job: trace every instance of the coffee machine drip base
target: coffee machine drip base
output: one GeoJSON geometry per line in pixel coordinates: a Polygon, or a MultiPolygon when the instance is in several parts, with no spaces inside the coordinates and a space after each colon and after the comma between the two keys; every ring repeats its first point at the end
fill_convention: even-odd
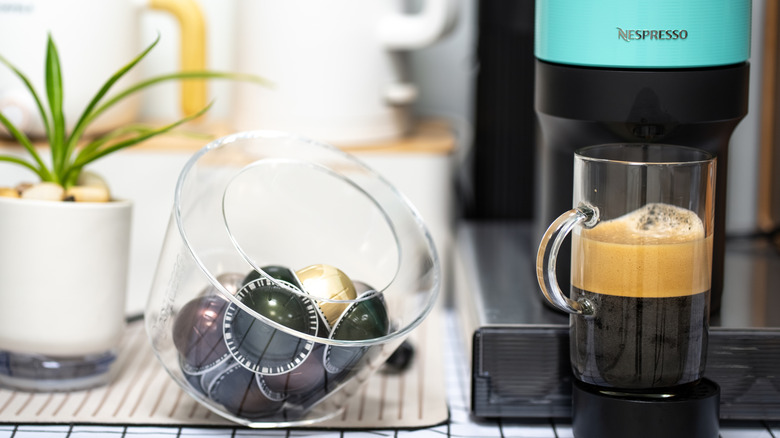
{"type": "Polygon", "coordinates": [[[575,438],[617,438],[630,437],[641,438],[645,437],[684,438],[717,438],[719,434],[719,386],[710,380],[704,379],[692,387],[664,398],[608,393],[575,381],[572,387],[573,412],[572,425],[575,438]]]}
{"type": "MultiPolygon", "coordinates": [[[[569,316],[563,312],[552,310],[541,295],[535,274],[535,257],[539,242],[532,223],[516,221],[469,221],[459,225],[453,270],[454,296],[462,338],[470,363],[471,412],[479,418],[572,418],[572,376],[569,355],[569,316]]],[[[780,420],[780,313],[776,312],[780,304],[780,254],[766,240],[732,239],[726,244],[723,306],[720,312],[711,318],[705,377],[720,385],[720,420],[780,420]]]]}

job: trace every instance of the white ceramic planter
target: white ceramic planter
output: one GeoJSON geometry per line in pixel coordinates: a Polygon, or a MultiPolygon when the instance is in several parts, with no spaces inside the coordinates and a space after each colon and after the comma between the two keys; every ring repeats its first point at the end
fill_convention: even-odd
{"type": "Polygon", "coordinates": [[[49,202],[0,198],[0,382],[17,388],[39,390],[65,390],[97,385],[107,380],[114,353],[125,327],[125,301],[132,206],[129,201],[102,203],[49,202]]]}

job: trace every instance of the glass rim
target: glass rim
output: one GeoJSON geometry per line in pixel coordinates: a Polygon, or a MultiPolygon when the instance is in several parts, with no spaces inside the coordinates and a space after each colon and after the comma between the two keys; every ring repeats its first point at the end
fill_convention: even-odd
{"type": "Polygon", "coordinates": [[[692,166],[712,163],[716,161],[717,157],[713,154],[705,150],[692,147],[674,144],[662,143],[607,143],[586,146],[575,150],[575,156],[579,159],[589,162],[613,163],[617,164],[643,166],[654,165],[679,166],[692,166]],[[664,160],[653,159],[655,160],[642,161],[627,159],[591,156],[587,153],[598,150],[613,150],[626,149],[639,150],[649,148],[660,151],[682,151],[698,156],[693,159],[687,160],[674,159],[664,160]]]}
{"type": "MultiPolygon", "coordinates": [[[[191,156],[183,167],[178,177],[174,194],[173,219],[186,250],[197,267],[220,295],[253,317],[278,330],[311,342],[335,346],[357,347],[379,345],[405,338],[426,319],[433,309],[441,292],[441,269],[439,255],[431,235],[420,214],[404,194],[386,179],[354,156],[332,145],[294,133],[272,130],[255,130],[234,133],[211,141],[191,156]],[[397,327],[387,335],[374,338],[355,340],[333,339],[330,335],[322,336],[301,332],[272,320],[252,309],[229,292],[206,265],[192,243],[183,219],[182,204],[183,193],[186,183],[202,158],[210,152],[226,147],[238,142],[253,140],[288,140],[325,151],[331,157],[354,165],[366,172],[379,182],[384,189],[392,193],[394,201],[404,206],[403,211],[420,230],[425,247],[431,254],[435,284],[427,295],[423,306],[415,316],[403,326],[397,327]]],[[[350,300],[336,300],[316,298],[318,302],[355,303],[371,299],[370,295],[350,300]]],[[[257,270],[276,284],[281,285],[256,264],[250,263],[257,270]]],[[[371,193],[364,191],[361,184],[343,178],[362,190],[365,195],[371,197],[371,193]]],[[[307,294],[297,291],[292,291],[298,295],[313,299],[307,294]]],[[[394,279],[379,292],[384,293],[388,286],[397,280],[394,275],[394,279]]],[[[391,227],[398,245],[397,236],[398,230],[391,227]]],[[[399,256],[409,249],[399,248],[399,256]]],[[[395,272],[401,269],[400,263],[395,272]]],[[[255,163],[249,163],[245,168],[255,163]]],[[[386,215],[386,210],[381,208],[386,215]]]]}

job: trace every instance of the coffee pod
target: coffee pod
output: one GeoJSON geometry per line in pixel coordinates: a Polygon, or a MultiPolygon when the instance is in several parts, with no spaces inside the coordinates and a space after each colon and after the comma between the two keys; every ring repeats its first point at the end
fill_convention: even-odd
{"type": "MultiPolygon", "coordinates": [[[[257,318],[234,303],[230,303],[226,309],[223,329],[225,341],[229,352],[244,368],[253,372],[272,375],[286,373],[298,366],[308,357],[313,347],[313,342],[278,329],[264,320],[257,318]]],[[[300,333],[313,336],[317,335],[319,323],[318,314],[312,301],[295,291],[295,286],[280,280],[274,282],[267,278],[262,277],[249,282],[237,293],[236,298],[249,308],[271,321],[300,333]]]]}
{"type": "Polygon", "coordinates": [[[198,392],[204,395],[207,394],[203,387],[201,383],[202,374],[191,374],[185,371],[184,363],[180,361],[180,369],[182,370],[182,374],[190,387],[194,389],[198,392]]]}
{"type": "Polygon", "coordinates": [[[285,397],[305,395],[313,392],[317,390],[326,388],[327,378],[327,374],[322,362],[324,346],[323,344],[316,344],[312,352],[303,363],[286,373],[274,375],[257,375],[262,382],[261,386],[266,389],[272,394],[285,397]]]}
{"type": "Polygon", "coordinates": [[[217,277],[217,281],[224,286],[227,291],[233,295],[237,293],[245,283],[243,274],[237,273],[223,273],[217,277]]]}
{"type": "MultiPolygon", "coordinates": [[[[244,279],[244,275],[239,273],[233,273],[229,272],[227,273],[223,273],[216,277],[217,281],[231,294],[233,295],[245,284],[244,279]]],[[[198,296],[220,295],[220,293],[216,287],[210,284],[199,293],[198,296]]]]}
{"type": "Polygon", "coordinates": [[[180,309],[175,318],[173,325],[173,341],[176,348],[182,357],[181,365],[186,374],[199,374],[215,366],[226,359],[229,354],[223,335],[223,319],[228,303],[225,299],[215,296],[205,296],[191,300],[180,309]]]}
{"type": "Polygon", "coordinates": [[[414,346],[408,341],[403,341],[388,358],[383,366],[382,371],[389,374],[397,374],[403,372],[409,368],[414,359],[415,351],[414,346]]]}
{"type": "Polygon", "coordinates": [[[208,396],[210,387],[216,379],[226,371],[237,363],[229,354],[225,359],[214,366],[206,370],[193,373],[191,367],[188,367],[180,358],[180,367],[185,378],[192,388],[196,389],[201,394],[208,396]]]}
{"type": "MultiPolygon", "coordinates": [[[[303,287],[295,272],[291,269],[286,267],[274,265],[266,266],[261,268],[263,272],[274,279],[281,280],[293,285],[299,290],[303,290],[303,287]]],[[[242,285],[263,277],[259,272],[253,270],[243,278],[242,285]]]]}
{"type": "Polygon", "coordinates": [[[357,293],[354,285],[350,278],[339,269],[325,264],[316,264],[296,271],[296,275],[301,282],[304,291],[314,297],[327,300],[346,301],[344,302],[336,302],[317,300],[317,305],[331,328],[349,305],[348,301],[357,298],[357,293]]]}
{"type": "Polygon", "coordinates": [[[256,381],[255,374],[235,362],[220,374],[209,384],[208,393],[209,398],[222,406],[229,412],[239,417],[250,419],[258,419],[270,416],[279,411],[283,405],[282,401],[269,399],[261,390],[256,381]]]}
{"type": "Polygon", "coordinates": [[[355,280],[353,280],[353,284],[355,288],[358,297],[364,294],[370,293],[374,293],[377,291],[373,287],[361,281],[355,280]]]}
{"type": "Polygon", "coordinates": [[[283,392],[275,391],[268,386],[265,380],[265,376],[258,373],[254,373],[256,382],[258,386],[261,390],[265,396],[271,400],[278,401],[284,401],[288,398],[287,394],[283,392]]]}
{"type": "MultiPolygon", "coordinates": [[[[334,326],[331,332],[331,338],[335,340],[365,340],[378,338],[389,334],[389,320],[383,297],[380,293],[375,293],[370,296],[350,304],[341,317],[334,326]]],[[[370,347],[360,346],[351,347],[326,345],[324,355],[324,363],[326,370],[330,373],[339,373],[343,371],[348,371],[356,367],[370,347]]]]}

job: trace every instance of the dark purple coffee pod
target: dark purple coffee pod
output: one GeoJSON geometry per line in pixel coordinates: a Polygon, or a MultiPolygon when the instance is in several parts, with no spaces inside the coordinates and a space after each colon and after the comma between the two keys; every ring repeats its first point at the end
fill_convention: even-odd
{"type": "Polygon", "coordinates": [[[237,363],[229,355],[221,362],[212,367],[207,370],[196,373],[192,373],[189,368],[184,362],[182,357],[180,354],[180,366],[182,373],[186,380],[192,388],[205,395],[208,394],[210,386],[217,377],[233,365],[237,363]]]}
{"type": "Polygon", "coordinates": [[[224,407],[227,411],[235,416],[252,420],[260,419],[274,415],[282,408],[284,402],[270,399],[263,392],[256,381],[255,374],[245,368],[238,363],[235,362],[216,376],[209,386],[208,395],[210,399],[224,407]]]}
{"type": "Polygon", "coordinates": [[[229,356],[225,360],[206,372],[199,374],[201,386],[206,394],[209,394],[215,381],[228,370],[238,363],[231,357],[229,356]]]}
{"type": "Polygon", "coordinates": [[[201,379],[202,375],[190,374],[184,371],[182,367],[182,373],[189,386],[190,387],[200,393],[206,396],[206,391],[203,387],[201,383],[201,379]]]}
{"type": "MultiPolygon", "coordinates": [[[[272,397],[282,397],[297,396],[310,393],[314,390],[320,388],[327,389],[327,373],[322,362],[323,356],[324,344],[314,343],[311,352],[302,363],[289,371],[281,374],[269,375],[258,374],[258,380],[263,390],[268,391],[272,397]]],[[[319,323],[317,337],[328,338],[329,330],[323,319],[322,315],[318,312],[319,323]]]]}
{"type": "Polygon", "coordinates": [[[173,341],[176,348],[183,358],[182,367],[188,374],[199,374],[215,366],[226,359],[229,354],[223,335],[223,320],[228,301],[216,296],[204,296],[192,300],[183,306],[176,315],[173,325],[173,341]]]}
{"type": "Polygon", "coordinates": [[[324,347],[324,344],[315,344],[311,354],[298,366],[286,373],[273,375],[258,375],[262,387],[266,389],[276,396],[282,396],[286,398],[290,396],[303,395],[314,391],[321,388],[326,388],[327,378],[327,373],[322,363],[324,347]]]}
{"type": "Polygon", "coordinates": [[[274,401],[285,401],[288,397],[287,393],[282,392],[278,392],[271,390],[266,383],[264,378],[265,376],[259,373],[255,373],[255,379],[257,384],[266,397],[274,401]]]}

